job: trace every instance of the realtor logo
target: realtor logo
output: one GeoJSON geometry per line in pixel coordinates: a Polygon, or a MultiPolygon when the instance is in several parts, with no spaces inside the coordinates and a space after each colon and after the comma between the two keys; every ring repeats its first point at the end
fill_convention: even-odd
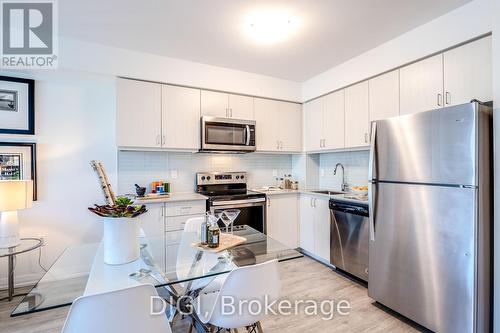
{"type": "Polygon", "coordinates": [[[56,4],[54,0],[36,1],[37,0],[25,1],[1,0],[1,5],[2,31],[1,35],[2,39],[2,52],[1,67],[12,69],[42,68],[44,69],[57,67],[57,43],[56,4]]]}

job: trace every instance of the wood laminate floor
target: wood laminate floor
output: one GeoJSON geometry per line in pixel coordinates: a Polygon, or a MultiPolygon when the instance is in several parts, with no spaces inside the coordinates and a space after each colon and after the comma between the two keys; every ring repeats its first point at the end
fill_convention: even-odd
{"type": "MultiPolygon", "coordinates": [[[[282,282],[282,298],[292,301],[299,299],[326,300],[340,301],[347,300],[351,306],[350,314],[345,316],[335,314],[331,320],[323,320],[321,316],[308,316],[302,312],[293,316],[279,316],[270,315],[261,323],[266,333],[288,332],[286,333],[318,332],[418,332],[423,330],[410,322],[377,306],[367,295],[366,288],[335,272],[331,269],[309,258],[305,257],[300,259],[280,263],[282,282]]],[[[13,318],[9,316],[12,309],[21,299],[17,298],[10,302],[0,302],[0,333],[56,333],[60,332],[67,314],[69,307],[61,308],[13,318]]],[[[174,333],[187,332],[187,323],[183,321],[177,321],[173,328],[174,333]]]]}

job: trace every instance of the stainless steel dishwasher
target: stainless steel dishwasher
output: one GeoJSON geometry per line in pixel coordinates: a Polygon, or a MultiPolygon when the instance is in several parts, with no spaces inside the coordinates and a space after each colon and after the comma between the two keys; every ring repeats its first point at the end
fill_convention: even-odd
{"type": "Polygon", "coordinates": [[[353,275],[361,280],[368,281],[368,260],[369,238],[368,203],[356,200],[345,200],[332,198],[329,202],[331,227],[331,236],[330,240],[331,244],[330,261],[335,267],[353,275]]]}

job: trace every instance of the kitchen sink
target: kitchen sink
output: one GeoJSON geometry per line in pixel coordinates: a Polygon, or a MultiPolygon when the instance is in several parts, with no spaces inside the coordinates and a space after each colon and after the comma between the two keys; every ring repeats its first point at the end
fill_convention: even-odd
{"type": "Polygon", "coordinates": [[[348,192],[336,191],[320,190],[316,191],[312,191],[310,192],[321,194],[332,195],[345,194],[348,192]]]}

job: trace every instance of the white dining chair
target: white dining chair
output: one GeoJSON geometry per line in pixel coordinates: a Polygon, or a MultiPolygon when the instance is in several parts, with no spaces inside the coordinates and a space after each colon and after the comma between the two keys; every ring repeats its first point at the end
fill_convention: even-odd
{"type": "MultiPolygon", "coordinates": [[[[185,224],[183,230],[184,234],[181,238],[181,244],[177,257],[176,271],[179,279],[185,279],[190,273],[190,264],[194,262],[195,258],[199,251],[197,248],[192,246],[193,241],[192,234],[196,233],[197,236],[196,241],[200,239],[201,231],[201,224],[205,221],[205,217],[197,217],[188,219],[185,224]]],[[[189,282],[183,282],[179,284],[184,288],[186,288],[190,285],[189,289],[193,290],[205,288],[206,292],[211,291],[211,292],[220,290],[220,287],[228,274],[223,274],[215,277],[211,277],[199,279],[189,282]]],[[[204,253],[202,260],[204,265],[199,265],[199,267],[208,269],[214,267],[218,262],[219,255],[215,253],[204,253]]]]}
{"type": "Polygon", "coordinates": [[[253,327],[258,329],[261,333],[263,332],[260,322],[265,316],[266,298],[268,303],[278,299],[280,295],[280,282],[278,260],[272,260],[265,263],[237,268],[228,274],[219,292],[201,293],[193,303],[194,308],[199,319],[205,324],[209,324],[218,328],[222,328],[230,330],[245,327],[253,327]],[[227,297],[232,297],[231,302],[235,305],[236,313],[224,313],[223,302],[227,297]],[[256,307],[259,303],[261,311],[256,311],[256,307]],[[246,304],[239,309],[238,304],[246,304]]]}
{"type": "MultiPolygon", "coordinates": [[[[142,332],[171,333],[171,329],[165,314],[151,314],[151,304],[162,304],[155,301],[152,303],[151,298],[158,295],[154,287],[150,285],[145,284],[115,291],[80,297],[75,300],[71,307],[61,333],[131,333],[142,332]]],[[[154,308],[158,311],[162,310],[154,308]]]]}

